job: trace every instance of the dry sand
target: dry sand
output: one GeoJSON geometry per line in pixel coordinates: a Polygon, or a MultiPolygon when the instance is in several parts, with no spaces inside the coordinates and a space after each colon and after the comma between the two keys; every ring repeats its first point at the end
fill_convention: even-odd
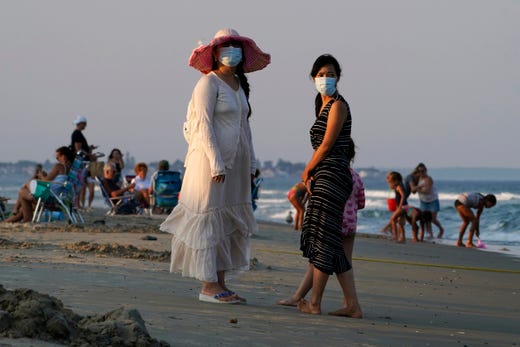
{"type": "MultiPolygon", "coordinates": [[[[359,235],[356,240],[353,262],[358,292],[365,318],[361,320],[330,316],[325,313],[341,307],[341,291],[335,279],[330,277],[324,297],[321,317],[299,313],[295,308],[275,305],[276,301],[289,295],[297,286],[307,264],[298,251],[299,233],[282,224],[260,223],[260,231],[252,240],[252,270],[229,279],[229,286],[248,300],[247,305],[219,305],[198,302],[199,282],[169,272],[170,234],[159,233],[158,226],[166,216],[105,216],[99,210],[86,215],[86,226],[67,226],[59,222],[34,225],[0,225],[0,284],[7,290],[27,288],[59,299],[66,308],[81,316],[99,315],[122,307],[139,311],[151,338],[177,346],[484,346],[520,346],[520,259],[501,254],[429,243],[417,244],[397,244],[375,236],[359,235]]],[[[4,338],[0,338],[0,346],[50,346],[55,344],[37,340],[4,338]]]]}

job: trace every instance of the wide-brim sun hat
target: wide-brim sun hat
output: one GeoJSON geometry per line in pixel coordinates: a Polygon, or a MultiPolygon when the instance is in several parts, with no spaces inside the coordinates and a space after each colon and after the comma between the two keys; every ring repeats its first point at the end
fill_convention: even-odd
{"type": "Polygon", "coordinates": [[[74,125],[77,125],[81,123],[87,123],[87,119],[83,116],[78,115],[74,121],[73,122],[74,125]]]}
{"type": "Polygon", "coordinates": [[[247,73],[260,70],[266,67],[270,62],[270,54],[263,52],[256,44],[253,40],[247,37],[239,35],[237,31],[233,29],[228,28],[219,30],[209,44],[200,46],[193,51],[189,59],[189,66],[191,66],[205,74],[211,72],[212,70],[214,60],[213,51],[215,47],[228,41],[236,41],[240,42],[242,46],[243,56],[242,62],[243,64],[243,71],[247,73]]]}

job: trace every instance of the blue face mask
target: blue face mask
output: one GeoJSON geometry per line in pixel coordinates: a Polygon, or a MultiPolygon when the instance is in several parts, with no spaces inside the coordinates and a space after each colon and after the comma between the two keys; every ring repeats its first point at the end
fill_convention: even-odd
{"type": "Polygon", "coordinates": [[[239,64],[242,59],[242,52],[241,48],[238,48],[230,46],[228,47],[221,47],[219,52],[219,61],[224,65],[231,67],[233,67],[239,64]]]}
{"type": "Polygon", "coordinates": [[[316,77],[315,80],[315,86],[318,92],[323,95],[329,96],[333,96],[336,91],[336,83],[337,79],[334,77],[316,77]]]}

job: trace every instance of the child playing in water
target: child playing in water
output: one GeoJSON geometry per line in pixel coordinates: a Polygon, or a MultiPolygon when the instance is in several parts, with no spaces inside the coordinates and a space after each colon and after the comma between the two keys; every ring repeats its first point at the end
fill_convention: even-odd
{"type": "Polygon", "coordinates": [[[454,205],[462,220],[462,224],[459,231],[459,237],[456,245],[460,247],[464,247],[463,241],[463,237],[469,223],[470,227],[468,238],[465,247],[475,248],[477,246],[473,242],[474,233],[478,238],[480,235],[479,225],[480,217],[484,208],[490,208],[496,205],[496,197],[492,194],[484,195],[475,191],[474,193],[464,193],[458,196],[454,205]],[[476,215],[473,213],[472,208],[477,210],[476,215]]]}
{"type": "Polygon", "coordinates": [[[392,229],[392,233],[393,237],[390,239],[396,241],[399,243],[405,243],[405,236],[404,225],[406,221],[405,217],[408,209],[407,200],[406,200],[403,186],[402,177],[399,172],[392,171],[388,173],[386,178],[389,188],[394,190],[395,194],[396,206],[395,210],[390,218],[390,224],[392,229]]]}
{"type": "Polygon", "coordinates": [[[433,238],[432,225],[432,215],[430,211],[423,211],[415,207],[409,206],[408,210],[406,214],[406,219],[412,227],[412,237],[414,242],[423,242],[424,238],[424,231],[428,232],[429,238],[432,239],[433,238]],[[420,227],[418,227],[417,222],[419,222],[420,227]]]}

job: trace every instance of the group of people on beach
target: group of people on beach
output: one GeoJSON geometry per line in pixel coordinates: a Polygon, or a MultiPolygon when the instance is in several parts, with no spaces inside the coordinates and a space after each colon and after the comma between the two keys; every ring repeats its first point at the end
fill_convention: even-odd
{"type": "MultiPolygon", "coordinates": [[[[178,204],[160,226],[161,230],[172,234],[170,271],[200,280],[201,288],[197,298],[201,301],[218,304],[244,304],[248,300],[228,287],[227,273],[249,269],[250,255],[250,238],[257,230],[251,199],[251,187],[255,180],[256,160],[249,120],[252,115],[252,108],[249,101],[250,87],[246,74],[263,69],[270,63],[270,55],[262,51],[251,38],[243,36],[233,29],[222,29],[217,32],[211,42],[194,49],[188,63],[203,74],[195,86],[189,104],[183,132],[188,145],[183,181],[178,204]]],[[[300,182],[291,194],[306,199],[305,209],[297,209],[296,227],[301,230],[300,249],[309,262],[299,286],[289,298],[276,302],[281,305],[296,306],[301,313],[320,314],[323,295],[330,275],[335,274],[343,293],[342,306],[329,314],[357,318],[363,317],[355,286],[352,257],[357,221],[357,210],[365,207],[364,183],[351,165],[355,155],[355,146],[351,136],[352,118],[348,102],[337,90],[342,71],[339,63],[331,54],[322,54],[314,61],[309,76],[317,92],[315,99],[315,118],[310,130],[310,140],[313,150],[312,155],[302,173],[300,182]],[[310,291],[310,299],[304,299],[310,291]]],[[[427,191],[428,181],[425,170],[409,187],[425,197],[425,204],[439,208],[433,191],[427,191]]],[[[404,219],[404,199],[390,222],[396,240],[405,238],[398,230],[404,219]]],[[[72,159],[69,152],[60,150],[59,162],[64,164],[57,174],[66,174],[72,159]]],[[[458,201],[460,210],[478,200],[474,195],[458,201]]],[[[74,141],[92,158],[93,148],[84,141],[74,141]]],[[[398,176],[388,180],[404,196],[398,176]]],[[[80,132],[86,127],[86,119],[79,117],[75,122],[80,132]]],[[[442,237],[442,227],[432,212],[432,222],[438,224],[442,237]]],[[[107,164],[104,170],[117,168],[117,164],[107,164]]]]}
{"type": "MultiPolygon", "coordinates": [[[[134,168],[135,175],[128,182],[123,174],[125,164],[121,150],[117,148],[112,149],[105,164],[97,160],[105,154],[93,151],[99,147],[93,145],[89,145],[83,133],[87,125],[87,121],[86,117],[78,115],[74,121],[76,127],[71,136],[71,147],[75,153],[81,154],[82,166],[79,175],[80,182],[77,197],[75,204],[76,208],[88,211],[92,210],[92,204],[94,197],[96,178],[100,179],[104,190],[110,199],[122,198],[127,192],[133,197],[126,199],[128,209],[121,208],[132,213],[137,206],[149,207],[151,185],[150,181],[147,177],[148,167],[146,163],[142,162],[138,162],[134,168]],[[88,205],[85,205],[85,197],[88,189],[88,205]]],[[[119,200],[112,200],[116,202],[119,200]]]]}
{"type": "Polygon", "coordinates": [[[431,239],[433,237],[432,224],[436,225],[439,231],[437,237],[442,239],[444,232],[442,225],[437,218],[440,207],[439,199],[437,189],[432,178],[428,174],[425,164],[419,163],[415,169],[403,179],[399,172],[392,171],[387,174],[386,179],[389,188],[394,191],[395,197],[389,199],[389,209],[392,213],[388,223],[382,230],[383,233],[390,231],[392,240],[402,243],[406,240],[405,225],[408,221],[412,228],[412,239],[415,242],[424,240],[425,229],[431,239]],[[413,193],[417,193],[420,201],[420,207],[415,207],[408,204],[408,198],[413,193]],[[419,221],[420,227],[417,224],[419,221]]]}
{"type": "MultiPolygon", "coordinates": [[[[248,269],[250,256],[250,237],[258,230],[251,204],[251,187],[257,169],[249,119],[253,113],[249,102],[250,86],[246,74],[265,68],[270,62],[270,55],[262,51],[251,38],[239,35],[234,29],[224,29],[217,32],[211,42],[194,49],[188,63],[203,74],[194,88],[189,104],[183,131],[188,147],[185,163],[186,170],[178,204],[160,226],[160,230],[172,233],[170,271],[200,280],[201,287],[198,297],[200,301],[221,304],[243,304],[248,301],[229,287],[226,276],[230,272],[248,269]]],[[[296,197],[306,199],[305,209],[297,209],[296,227],[301,230],[300,249],[308,264],[299,286],[291,296],[276,303],[281,305],[296,306],[301,313],[320,314],[323,295],[330,275],[335,274],[343,293],[342,306],[329,314],[357,318],[363,317],[355,286],[352,258],[357,222],[357,210],[365,207],[364,183],[351,165],[355,155],[355,146],[351,136],[352,118],[348,103],[338,91],[341,69],[337,60],[330,54],[323,54],[317,58],[311,68],[310,77],[317,91],[315,99],[315,119],[310,131],[310,142],[314,151],[301,176],[301,181],[291,191],[289,198],[296,197]],[[310,299],[304,299],[310,291],[310,299]]],[[[417,168],[417,177],[410,181],[410,190],[419,193],[425,206],[422,210],[431,209],[431,221],[439,227],[439,237],[443,232],[442,225],[437,221],[438,198],[424,164],[417,168]]],[[[391,219],[397,240],[405,236],[398,234],[397,229],[404,219],[402,212],[391,219]]],[[[467,223],[472,223],[472,230],[478,229],[478,223],[474,223],[470,216],[466,216],[467,223]]],[[[413,219],[421,220],[418,208],[413,219]]],[[[461,200],[461,206],[468,206],[461,200]]]]}
{"type": "MultiPolygon", "coordinates": [[[[406,239],[405,225],[410,223],[413,242],[423,242],[425,233],[430,240],[434,238],[432,224],[438,228],[437,238],[442,238],[445,230],[437,217],[440,209],[439,197],[433,179],[428,175],[425,163],[419,163],[415,169],[403,179],[402,175],[396,171],[389,171],[386,177],[386,181],[389,187],[394,193],[394,197],[387,199],[388,208],[391,213],[388,223],[381,229],[381,233],[390,234],[390,239],[399,243],[404,243],[406,239]],[[410,195],[417,193],[419,198],[419,206],[413,206],[407,202],[410,195]]],[[[480,237],[479,225],[480,217],[484,208],[492,208],[496,203],[496,197],[492,194],[485,195],[479,192],[465,193],[458,196],[455,202],[455,208],[463,221],[459,231],[459,236],[456,245],[460,247],[477,247],[473,241],[474,236],[480,237]],[[464,243],[463,238],[468,226],[470,226],[468,241],[464,243]],[[475,214],[472,209],[476,210],[475,214]]],[[[296,211],[294,219],[290,213],[287,219],[287,223],[293,223],[295,230],[301,230],[307,201],[309,195],[304,184],[298,182],[288,191],[287,198],[296,211]]],[[[357,211],[347,204],[345,208],[344,223],[347,216],[356,215],[357,211]]],[[[363,203],[364,201],[364,189],[363,191],[363,203]]]]}
{"type": "MultiPolygon", "coordinates": [[[[230,272],[249,269],[250,238],[257,230],[251,199],[251,188],[257,168],[249,120],[253,112],[249,101],[250,87],[246,74],[265,68],[270,62],[270,55],[262,51],[251,38],[240,35],[234,29],[222,29],[216,33],[210,43],[196,48],[190,56],[189,65],[203,73],[192,93],[183,132],[188,145],[183,183],[178,204],[160,226],[161,230],[172,234],[170,271],[198,279],[201,283],[199,301],[221,304],[242,304],[247,302],[246,298],[230,289],[225,276],[230,272]]],[[[297,292],[290,298],[278,303],[297,307],[302,313],[321,314],[321,302],[329,275],[335,274],[343,290],[343,306],[331,314],[361,318],[362,312],[357,298],[351,261],[355,227],[343,226],[344,207],[354,188],[355,172],[350,170],[350,163],[354,156],[354,144],[350,135],[352,119],[347,101],[337,91],[341,70],[338,61],[328,53],[317,58],[312,67],[310,77],[317,91],[315,102],[315,121],[310,130],[310,141],[314,151],[302,174],[302,183],[309,195],[304,217],[300,219],[302,232],[300,249],[309,262],[297,292]],[[312,291],[309,301],[303,299],[308,291],[312,291]]]]}
{"type": "MultiPolygon", "coordinates": [[[[71,145],[58,147],[55,152],[56,163],[49,172],[46,172],[41,164],[37,164],[33,175],[22,186],[19,190],[17,199],[7,218],[3,219],[3,222],[10,223],[20,222],[25,223],[33,221],[37,199],[34,195],[35,181],[49,182],[49,189],[58,194],[64,192],[66,182],[70,183],[74,192],[73,208],[87,212],[92,210],[92,203],[94,198],[95,176],[104,176],[102,181],[105,189],[112,198],[120,197],[126,192],[130,192],[132,197],[130,200],[148,208],[153,187],[147,176],[148,166],[142,162],[136,164],[134,169],[135,175],[131,181],[126,182],[122,174],[125,164],[121,150],[115,147],[111,150],[106,163],[97,161],[105,154],[93,152],[98,146],[89,145],[83,133],[87,125],[87,118],[78,115],[73,122],[75,128],[71,135],[71,145]],[[102,172],[98,169],[100,163],[102,172]],[[88,200],[85,199],[88,191],[88,200]]],[[[161,167],[169,166],[166,160],[159,163],[161,167]]]]}
{"type": "MultiPolygon", "coordinates": [[[[383,227],[382,233],[391,232],[391,239],[401,243],[405,243],[405,223],[410,223],[412,230],[412,240],[423,242],[425,232],[433,239],[432,224],[436,225],[439,230],[436,238],[443,238],[444,230],[437,217],[440,207],[438,193],[433,180],[428,174],[424,163],[419,163],[415,169],[403,179],[399,172],[392,171],[387,174],[386,180],[390,189],[394,191],[396,197],[389,199],[389,209],[392,213],[388,224],[383,227]],[[417,193],[420,201],[420,207],[414,207],[408,203],[408,198],[413,193],[417,193]]],[[[472,193],[464,193],[458,196],[454,205],[462,220],[462,224],[459,230],[459,235],[456,245],[460,247],[474,248],[478,246],[473,243],[474,236],[480,237],[479,223],[484,208],[492,208],[496,203],[496,197],[492,194],[485,195],[479,192],[472,193]],[[468,226],[470,226],[467,242],[463,244],[463,238],[468,226]],[[476,208],[476,214],[471,210],[476,208]]]]}

